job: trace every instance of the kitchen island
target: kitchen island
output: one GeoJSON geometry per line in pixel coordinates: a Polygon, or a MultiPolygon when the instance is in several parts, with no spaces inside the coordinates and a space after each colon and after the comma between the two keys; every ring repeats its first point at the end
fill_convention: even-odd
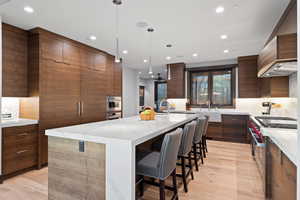
{"type": "Polygon", "coordinates": [[[126,200],[131,200],[135,199],[135,156],[136,146],[181,126],[197,118],[197,114],[159,114],[154,121],[143,121],[137,116],[110,121],[106,121],[79,125],[55,129],[46,130],[46,133],[49,137],[49,145],[48,149],[49,157],[48,165],[49,169],[49,200],[61,199],[68,200],[87,199],[126,200]]]}

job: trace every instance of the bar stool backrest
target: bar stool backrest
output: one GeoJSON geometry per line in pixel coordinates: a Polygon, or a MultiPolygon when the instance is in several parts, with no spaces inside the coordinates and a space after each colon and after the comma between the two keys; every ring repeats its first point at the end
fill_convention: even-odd
{"type": "Polygon", "coordinates": [[[194,121],[185,125],[183,132],[182,138],[178,154],[178,156],[183,156],[187,155],[191,151],[193,143],[193,140],[195,132],[196,124],[198,122],[194,121]]]}
{"type": "Polygon", "coordinates": [[[204,134],[207,118],[201,117],[203,118],[199,118],[196,120],[197,122],[195,130],[195,132],[194,136],[193,143],[197,144],[201,142],[203,134],[204,134]]]}
{"type": "Polygon", "coordinates": [[[173,172],[176,167],[177,158],[177,154],[179,150],[180,145],[182,136],[182,132],[183,132],[181,128],[178,129],[165,135],[162,145],[158,164],[159,174],[158,172],[159,177],[157,177],[161,180],[163,180],[169,176],[173,172]]]}

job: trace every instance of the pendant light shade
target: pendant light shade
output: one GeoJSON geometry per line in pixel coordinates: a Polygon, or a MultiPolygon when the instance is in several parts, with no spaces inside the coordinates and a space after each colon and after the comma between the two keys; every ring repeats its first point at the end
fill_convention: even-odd
{"type": "Polygon", "coordinates": [[[167,65],[167,79],[170,80],[171,80],[171,70],[170,65],[167,65]]]}
{"type": "Polygon", "coordinates": [[[150,40],[149,38],[149,60],[148,65],[149,63],[149,69],[148,73],[151,74],[153,74],[152,63],[152,34],[154,31],[154,29],[152,28],[148,28],[147,31],[150,35],[149,36],[150,40]]]}
{"type": "Polygon", "coordinates": [[[122,3],[122,1],[120,0],[113,0],[113,3],[116,7],[116,15],[115,20],[116,18],[115,26],[116,24],[115,32],[116,30],[115,48],[115,61],[116,63],[120,63],[121,62],[119,47],[119,12],[118,8],[122,3]]]}

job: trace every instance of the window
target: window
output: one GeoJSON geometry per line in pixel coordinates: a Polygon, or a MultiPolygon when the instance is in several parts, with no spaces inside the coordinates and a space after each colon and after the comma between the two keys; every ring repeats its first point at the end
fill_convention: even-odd
{"type": "Polygon", "coordinates": [[[156,81],[155,84],[155,100],[156,108],[159,109],[160,102],[164,99],[167,98],[167,84],[166,82],[156,81]]]}
{"type": "Polygon", "coordinates": [[[139,106],[144,106],[145,102],[145,87],[143,86],[139,86],[139,106]]]}
{"type": "Polygon", "coordinates": [[[191,104],[196,106],[207,107],[209,103],[213,107],[234,107],[234,89],[235,91],[234,82],[234,71],[231,67],[230,69],[223,69],[204,71],[190,71],[190,86],[191,104]]]}

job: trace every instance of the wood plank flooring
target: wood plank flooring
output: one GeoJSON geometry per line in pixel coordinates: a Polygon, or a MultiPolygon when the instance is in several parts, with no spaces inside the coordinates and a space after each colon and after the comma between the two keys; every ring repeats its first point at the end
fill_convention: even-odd
{"type": "MultiPolygon", "coordinates": [[[[201,165],[199,172],[195,172],[195,180],[189,182],[189,192],[184,194],[181,181],[178,177],[178,181],[180,188],[179,196],[180,200],[259,200],[263,200],[262,184],[256,165],[251,156],[250,151],[250,145],[244,144],[231,143],[214,141],[208,141],[209,152],[204,165],[201,165]]],[[[0,187],[0,199],[11,200],[47,200],[48,184],[48,169],[46,168],[36,171],[32,171],[6,181],[0,187]]],[[[146,188],[145,196],[140,200],[155,200],[159,199],[158,188],[150,186],[146,188]]]]}

